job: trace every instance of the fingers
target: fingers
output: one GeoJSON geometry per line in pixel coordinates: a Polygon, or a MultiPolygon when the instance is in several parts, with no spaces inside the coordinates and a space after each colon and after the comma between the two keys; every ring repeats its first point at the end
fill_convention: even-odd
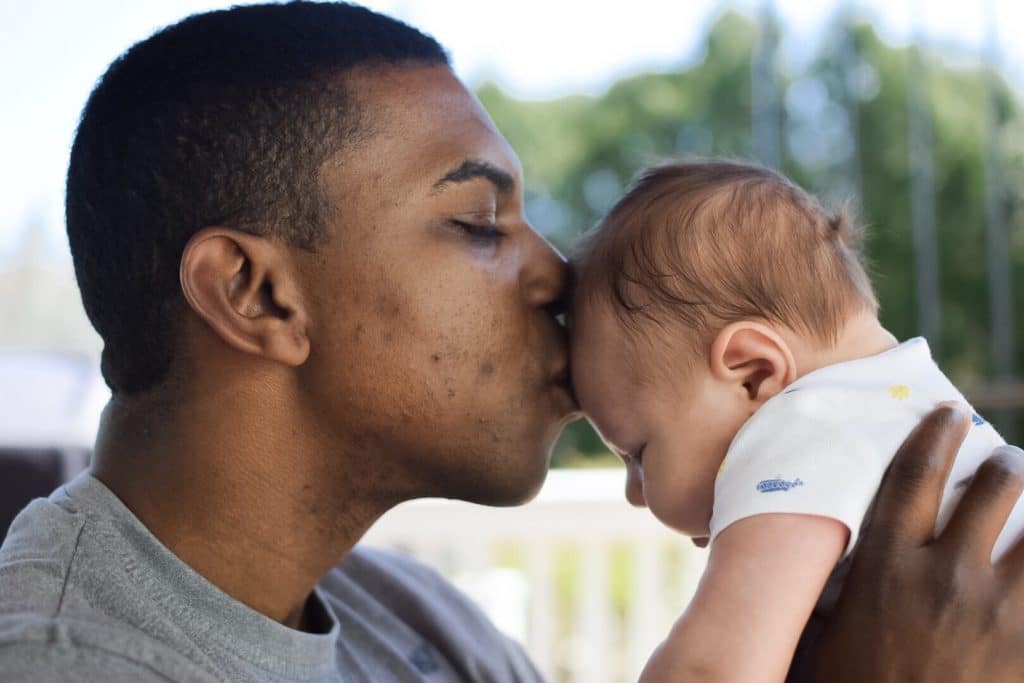
{"type": "MultiPolygon", "coordinates": [[[[1024,537],[1020,537],[1015,542],[1005,553],[1001,559],[997,562],[997,566],[1002,573],[1018,585],[1024,584],[1024,537]]],[[[997,449],[997,453],[1005,454],[1018,460],[1020,466],[1024,468],[1024,452],[1019,448],[1007,445],[997,449]]],[[[1023,479],[1024,475],[1020,475],[1023,479]]]]}
{"type": "Polygon", "coordinates": [[[945,482],[958,450],[970,426],[969,414],[964,405],[946,402],[926,416],[899,448],[880,487],[868,535],[875,535],[884,530],[890,539],[908,541],[917,545],[923,545],[932,539],[945,482]]]}
{"type": "Polygon", "coordinates": [[[979,467],[941,538],[942,542],[951,544],[977,560],[988,563],[994,545],[1010,513],[1024,489],[1024,460],[1019,449],[1011,446],[996,448],[990,457],[979,467]]]}

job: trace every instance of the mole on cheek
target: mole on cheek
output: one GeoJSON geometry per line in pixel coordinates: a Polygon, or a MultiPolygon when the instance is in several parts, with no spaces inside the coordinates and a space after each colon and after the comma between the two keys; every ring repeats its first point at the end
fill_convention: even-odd
{"type": "Polygon", "coordinates": [[[435,353],[431,355],[431,360],[436,363],[440,361],[441,359],[441,355],[437,353],[435,353]]]}
{"type": "Polygon", "coordinates": [[[482,374],[486,376],[493,374],[494,370],[493,364],[490,362],[486,362],[482,365],[481,370],[482,374]]]}
{"type": "Polygon", "coordinates": [[[375,303],[375,309],[378,314],[386,318],[394,318],[399,316],[402,312],[401,305],[386,295],[377,296],[375,303]]]}

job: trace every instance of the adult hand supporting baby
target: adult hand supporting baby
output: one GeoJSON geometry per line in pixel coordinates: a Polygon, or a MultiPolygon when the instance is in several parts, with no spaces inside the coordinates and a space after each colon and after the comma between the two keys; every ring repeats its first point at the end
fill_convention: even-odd
{"type": "Polygon", "coordinates": [[[933,532],[945,481],[970,423],[970,415],[963,406],[943,406],[928,415],[899,449],[880,488],[873,516],[863,533],[838,603],[830,616],[808,625],[806,649],[801,654],[790,679],[825,681],[1024,681],[1024,542],[1019,542],[994,567],[989,560],[994,543],[1024,485],[1024,452],[1012,446],[998,448],[978,470],[947,528],[935,539],[933,532]]]}

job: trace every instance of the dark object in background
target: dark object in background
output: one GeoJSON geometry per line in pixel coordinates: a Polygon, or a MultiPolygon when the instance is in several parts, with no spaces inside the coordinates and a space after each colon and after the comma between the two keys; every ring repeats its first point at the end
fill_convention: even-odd
{"type": "Polygon", "coordinates": [[[64,450],[53,448],[0,448],[0,539],[4,538],[11,523],[16,515],[33,499],[47,496],[65,481],[68,457],[64,450]]]}

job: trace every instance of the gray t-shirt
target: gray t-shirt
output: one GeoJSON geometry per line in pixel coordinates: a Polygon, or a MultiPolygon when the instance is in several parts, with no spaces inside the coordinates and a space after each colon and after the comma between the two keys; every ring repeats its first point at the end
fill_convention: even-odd
{"type": "Polygon", "coordinates": [[[233,599],[198,574],[160,543],[106,486],[86,472],[45,499],[34,500],[15,520],[0,550],[0,681],[190,681],[357,681],[417,683],[537,681],[541,679],[519,646],[498,632],[476,606],[435,572],[403,556],[359,547],[322,579],[307,605],[321,632],[311,633],[290,629],[233,599]]]}

